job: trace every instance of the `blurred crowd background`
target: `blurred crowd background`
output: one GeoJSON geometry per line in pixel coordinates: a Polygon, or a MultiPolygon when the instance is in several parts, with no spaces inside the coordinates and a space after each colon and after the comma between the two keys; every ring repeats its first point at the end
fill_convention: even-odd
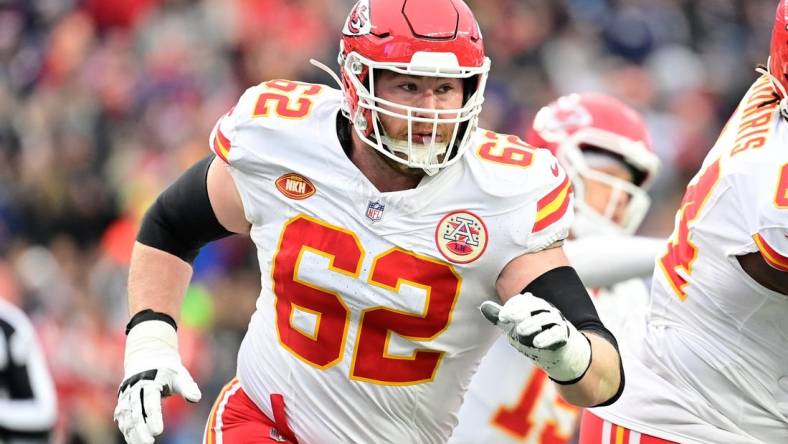
{"type": "MultiPolygon", "coordinates": [[[[38,329],[58,391],[60,412],[54,443],[119,443],[111,417],[122,372],[124,328],[127,319],[125,287],[130,250],[142,213],[163,188],[192,163],[208,153],[207,137],[218,116],[227,111],[245,88],[271,78],[285,78],[332,84],[330,78],[307,62],[311,56],[335,67],[338,34],[353,0],[0,0],[0,294],[24,308],[38,329]]],[[[493,63],[483,115],[483,127],[522,135],[538,108],[565,92],[604,91],[619,97],[645,114],[664,168],[652,192],[655,203],[641,231],[648,235],[668,236],[681,193],[744,91],[755,78],[754,65],[766,62],[776,0],[471,0],[493,63]]],[[[187,296],[180,328],[183,355],[203,391],[203,402],[193,407],[168,399],[164,443],[196,443],[212,402],[220,387],[234,375],[236,350],[259,290],[259,275],[250,241],[237,236],[206,247],[195,264],[195,278],[187,296]]]]}

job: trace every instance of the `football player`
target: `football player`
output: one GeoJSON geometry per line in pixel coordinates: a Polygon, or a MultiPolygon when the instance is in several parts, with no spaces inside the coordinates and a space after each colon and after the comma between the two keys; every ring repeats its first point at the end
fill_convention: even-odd
{"type": "MultiPolygon", "coordinates": [[[[567,256],[582,278],[592,277],[598,287],[590,292],[601,318],[617,337],[632,340],[641,327],[648,291],[642,278],[653,271],[654,259],[663,244],[661,240],[632,236],[645,215],[650,203],[646,190],[658,171],[659,161],[651,149],[650,137],[644,122],[637,112],[615,98],[601,94],[588,93],[565,95],[539,110],[526,138],[529,144],[550,148],[565,168],[575,188],[575,219],[572,225],[571,239],[566,242],[567,256]]],[[[542,370],[514,350],[501,337],[486,355],[472,381],[459,414],[459,424],[450,438],[450,443],[569,443],[576,433],[580,409],[561,398],[542,370]],[[501,384],[514,390],[499,390],[501,384]]]]}
{"type": "Polygon", "coordinates": [[[689,185],[675,219],[675,229],[655,268],[644,341],[627,342],[622,351],[628,382],[627,390],[615,406],[585,412],[581,427],[581,443],[635,442],[648,443],[788,443],[788,318],[788,124],[788,2],[780,0],[777,10],[767,67],[745,95],[689,185]]]}
{"type": "Polygon", "coordinates": [[[124,373],[114,417],[129,443],[151,443],[163,429],[160,398],[173,393],[198,402],[201,393],[178,356],[176,327],[180,303],[191,274],[190,263],[204,243],[232,233],[249,233],[258,250],[262,289],[238,356],[237,377],[219,394],[205,429],[206,443],[446,442],[453,428],[463,392],[480,358],[498,335],[493,323],[507,335],[511,344],[543,368],[569,402],[585,406],[613,403],[624,387],[615,337],[603,326],[579,277],[569,265],[560,245],[570,229],[572,195],[568,176],[548,150],[535,149],[518,138],[477,128],[489,67],[477,21],[463,1],[360,0],[353,8],[341,34],[338,89],[282,79],[264,82],[247,90],[230,112],[220,118],[209,138],[213,154],[195,165],[162,194],[146,214],[132,256],[129,280],[129,320],[124,373]]]}

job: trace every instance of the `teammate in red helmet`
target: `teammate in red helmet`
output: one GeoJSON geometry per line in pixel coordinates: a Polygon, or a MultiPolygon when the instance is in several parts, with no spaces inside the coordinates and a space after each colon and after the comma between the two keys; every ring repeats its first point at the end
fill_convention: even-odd
{"type": "Polygon", "coordinates": [[[788,354],[782,352],[788,348],[788,149],[786,85],[788,78],[788,3],[781,0],[777,8],[768,67],[749,89],[689,185],[675,219],[675,230],[656,262],[644,341],[624,341],[622,352],[628,388],[616,404],[584,414],[580,443],[609,443],[614,436],[620,442],[663,443],[788,443],[788,354]]]}
{"type": "MultiPolygon", "coordinates": [[[[646,189],[657,173],[659,161],[651,149],[651,140],[644,121],[636,111],[613,97],[598,93],[564,95],[538,111],[525,139],[531,145],[546,147],[557,157],[571,179],[575,192],[575,220],[565,247],[570,262],[589,288],[594,303],[603,321],[621,341],[637,341],[643,328],[643,314],[647,306],[648,288],[643,279],[652,273],[655,257],[664,244],[664,240],[632,236],[648,210],[649,200],[646,189]]],[[[496,342],[482,361],[478,371],[472,380],[459,414],[459,423],[449,442],[453,444],[491,443],[542,443],[569,444],[576,435],[581,409],[564,401],[543,370],[517,353],[503,338],[496,342]],[[503,385],[513,390],[498,390],[503,385]]]]}

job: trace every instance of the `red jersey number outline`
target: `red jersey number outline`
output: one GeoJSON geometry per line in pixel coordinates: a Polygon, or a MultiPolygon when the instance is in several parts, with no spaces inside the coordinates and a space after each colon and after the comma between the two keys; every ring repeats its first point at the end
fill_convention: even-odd
{"type": "Polygon", "coordinates": [[[287,119],[302,119],[309,115],[312,109],[314,102],[310,96],[316,95],[322,91],[322,86],[318,85],[279,79],[264,82],[265,90],[258,97],[257,101],[254,108],[254,117],[270,117],[274,115],[287,119]]]}
{"type": "Polygon", "coordinates": [[[490,131],[486,131],[485,136],[489,141],[482,144],[477,148],[477,153],[480,158],[493,162],[501,164],[526,168],[532,164],[535,150],[536,148],[528,144],[516,136],[508,135],[501,139],[503,135],[490,131]]]}
{"type": "MultiPolygon", "coordinates": [[[[350,231],[302,214],[289,220],[284,226],[273,262],[272,272],[273,288],[276,298],[276,324],[280,343],[292,354],[307,364],[322,369],[331,368],[343,359],[350,316],[350,310],[339,293],[317,286],[299,278],[300,263],[305,251],[329,258],[328,272],[334,272],[358,279],[365,252],[356,235],[350,231]],[[294,309],[316,316],[314,332],[306,332],[293,325],[294,309]]],[[[416,349],[411,356],[395,356],[387,353],[392,332],[409,339],[431,341],[448,327],[461,286],[461,278],[450,264],[397,248],[393,248],[374,257],[368,280],[370,284],[398,293],[402,282],[426,290],[426,301],[423,313],[412,313],[384,307],[372,307],[361,312],[349,378],[385,385],[411,385],[432,380],[444,353],[427,349],[416,349]]]]}
{"type": "MultiPolygon", "coordinates": [[[[525,385],[519,397],[516,405],[510,407],[501,405],[491,419],[492,425],[516,440],[523,441],[534,431],[539,432],[539,430],[534,428],[537,424],[532,415],[541,402],[548,402],[555,403],[557,407],[572,412],[579,416],[580,409],[570,404],[553,392],[544,392],[545,385],[550,383],[545,372],[540,369],[535,369],[531,374],[525,385]],[[554,395],[553,399],[543,399],[549,394],[554,395]]],[[[541,430],[538,442],[542,444],[568,444],[572,435],[564,435],[558,429],[554,420],[546,420],[541,430]]]]}
{"type": "Polygon", "coordinates": [[[788,162],[787,164],[782,165],[779,179],[777,189],[775,195],[774,201],[778,209],[788,209],[788,162]]]}
{"type": "Polygon", "coordinates": [[[698,173],[688,186],[677,214],[677,224],[668,244],[666,253],[659,260],[660,268],[679,299],[683,301],[688,297],[685,289],[687,282],[683,276],[681,270],[687,275],[691,274],[693,264],[697,256],[697,246],[691,242],[689,228],[699,216],[720,177],[720,158],[698,173]]]}

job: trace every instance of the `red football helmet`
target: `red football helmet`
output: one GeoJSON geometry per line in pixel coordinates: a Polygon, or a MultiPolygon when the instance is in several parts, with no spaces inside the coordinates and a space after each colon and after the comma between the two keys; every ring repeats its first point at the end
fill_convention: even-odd
{"type": "Polygon", "coordinates": [[[788,96],[785,91],[788,90],[788,3],[784,0],[780,0],[777,7],[772,35],[770,51],[770,56],[768,62],[768,72],[770,75],[774,89],[781,99],[780,110],[783,116],[788,118],[788,96]]]}
{"type": "Polygon", "coordinates": [[[538,112],[525,140],[531,145],[549,148],[566,169],[572,181],[575,192],[576,220],[572,230],[576,236],[616,231],[632,233],[638,228],[650,205],[650,200],[645,190],[656,175],[660,161],[652,151],[650,138],[645,123],[637,112],[617,99],[603,94],[588,93],[566,95],[544,107],[538,112]],[[586,204],[584,179],[601,182],[611,187],[611,196],[603,213],[586,204]],[[633,183],[595,169],[612,163],[623,164],[632,173],[633,183]],[[614,217],[620,199],[627,199],[621,219],[616,221],[614,217]]]}
{"type": "Polygon", "coordinates": [[[477,127],[490,61],[485,55],[479,26],[467,5],[461,0],[359,0],[347,18],[342,34],[339,56],[340,74],[345,101],[343,109],[361,140],[392,160],[432,174],[460,158],[469,145],[471,136],[477,127]],[[376,97],[374,72],[381,69],[408,75],[463,79],[465,88],[463,108],[440,111],[401,105],[376,97]],[[415,121],[432,124],[433,136],[430,142],[422,144],[389,138],[379,120],[379,113],[407,120],[409,137],[415,121]],[[436,142],[435,135],[439,124],[455,124],[449,141],[436,142]]]}

